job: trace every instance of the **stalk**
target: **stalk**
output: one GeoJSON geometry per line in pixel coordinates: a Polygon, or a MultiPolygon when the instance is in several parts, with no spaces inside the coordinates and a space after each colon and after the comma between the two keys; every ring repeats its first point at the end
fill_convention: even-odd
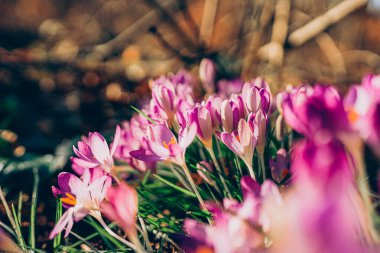
{"type": "Polygon", "coordinates": [[[263,182],[266,178],[266,172],[265,167],[264,154],[259,154],[259,161],[260,167],[263,177],[263,182]]]}
{"type": "Polygon", "coordinates": [[[110,235],[132,249],[133,250],[141,253],[146,251],[140,250],[142,249],[137,249],[136,245],[135,245],[123,238],[116,234],[113,230],[109,228],[102,218],[101,216],[96,215],[94,216],[102,226],[110,235]]]}
{"type": "Polygon", "coordinates": [[[232,198],[232,196],[226,183],[224,178],[222,174],[222,171],[215,156],[215,154],[212,148],[212,147],[208,148],[207,147],[208,152],[209,152],[213,162],[214,163],[219,175],[221,181],[226,192],[228,197],[231,198],[232,198]]]}
{"type": "Polygon", "coordinates": [[[192,178],[189,170],[185,162],[182,162],[184,163],[180,165],[183,169],[187,178],[188,178],[190,184],[200,204],[202,208],[202,209],[207,210],[207,209],[205,205],[204,201],[200,195],[198,190],[192,178]]]}

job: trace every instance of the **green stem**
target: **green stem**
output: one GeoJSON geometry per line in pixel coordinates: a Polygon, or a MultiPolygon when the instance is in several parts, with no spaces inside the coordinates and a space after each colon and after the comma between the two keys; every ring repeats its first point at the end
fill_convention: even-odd
{"type": "Polygon", "coordinates": [[[259,161],[260,167],[262,174],[263,178],[263,182],[266,178],[266,171],[264,158],[264,154],[259,154],[259,161]]]}
{"type": "Polygon", "coordinates": [[[31,210],[30,220],[29,235],[29,245],[33,248],[35,248],[35,220],[36,216],[37,200],[38,189],[39,179],[38,170],[37,168],[33,168],[34,180],[33,191],[32,195],[31,210]]]}
{"type": "Polygon", "coordinates": [[[191,176],[191,174],[185,162],[182,162],[184,163],[180,165],[183,169],[195,194],[202,208],[202,209],[207,210],[207,209],[203,200],[191,176]]]}
{"type": "Polygon", "coordinates": [[[135,245],[128,241],[116,234],[113,230],[109,228],[100,215],[95,215],[97,216],[94,216],[102,226],[110,235],[124,244],[132,249],[137,252],[144,252],[137,249],[136,245],[135,245]]]}
{"type": "Polygon", "coordinates": [[[189,185],[185,180],[181,174],[174,168],[172,164],[169,164],[168,167],[172,170],[173,174],[177,177],[181,184],[183,184],[186,189],[191,191],[191,187],[189,185]]]}
{"type": "Polygon", "coordinates": [[[232,198],[232,196],[227,185],[222,173],[222,171],[215,156],[215,154],[212,148],[208,148],[208,152],[209,152],[213,162],[214,163],[219,175],[221,181],[226,192],[228,197],[231,198],[232,198]]]}

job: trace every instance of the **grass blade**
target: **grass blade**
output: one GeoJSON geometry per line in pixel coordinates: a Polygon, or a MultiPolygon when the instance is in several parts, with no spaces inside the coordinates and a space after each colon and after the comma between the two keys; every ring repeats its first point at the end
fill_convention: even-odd
{"type": "Polygon", "coordinates": [[[0,198],[5,208],[7,215],[8,218],[14,231],[15,231],[17,238],[17,240],[20,246],[23,250],[25,250],[26,246],[20,230],[17,229],[17,225],[15,221],[11,211],[6,200],[2,189],[0,185],[0,198]]]}
{"type": "Polygon", "coordinates": [[[156,178],[162,182],[179,191],[191,197],[194,197],[195,199],[196,195],[195,194],[183,188],[178,186],[171,182],[155,174],[156,175],[152,175],[156,178]]]}
{"type": "Polygon", "coordinates": [[[131,106],[131,108],[143,116],[153,124],[156,124],[156,122],[152,119],[145,113],[139,109],[133,106],[131,106]]]}
{"type": "Polygon", "coordinates": [[[18,203],[17,218],[19,222],[19,223],[21,227],[21,221],[22,223],[21,219],[22,219],[21,213],[22,215],[22,207],[23,203],[22,200],[22,196],[23,192],[21,192],[23,191],[19,192],[18,203]]]}
{"type": "MultiPolygon", "coordinates": [[[[61,218],[62,214],[62,202],[60,198],[57,198],[56,216],[55,222],[57,223],[60,218],[61,218]]],[[[53,247],[54,249],[58,249],[56,248],[59,247],[61,242],[61,233],[60,233],[54,238],[53,247]]]]}
{"type": "Polygon", "coordinates": [[[33,191],[32,195],[31,210],[30,218],[29,237],[29,244],[31,248],[35,248],[35,222],[37,203],[37,199],[38,189],[39,179],[38,170],[37,168],[33,168],[34,180],[33,191]]]}

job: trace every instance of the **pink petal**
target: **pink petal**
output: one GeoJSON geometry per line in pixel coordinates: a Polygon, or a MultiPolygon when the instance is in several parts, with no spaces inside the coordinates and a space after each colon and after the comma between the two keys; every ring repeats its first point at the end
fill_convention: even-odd
{"type": "Polygon", "coordinates": [[[96,167],[99,165],[96,163],[92,162],[81,159],[82,158],[71,157],[71,161],[76,165],[85,169],[94,168],[92,167],[96,167]]]}
{"type": "Polygon", "coordinates": [[[89,140],[91,150],[94,156],[97,160],[98,161],[103,164],[110,159],[110,151],[108,145],[106,141],[102,135],[96,132],[94,133],[90,133],[89,140]]]}
{"type": "Polygon", "coordinates": [[[112,158],[114,154],[119,143],[121,135],[121,130],[118,124],[116,127],[116,129],[113,143],[112,144],[111,152],[111,156],[112,158]]]}
{"type": "Polygon", "coordinates": [[[138,149],[140,150],[135,150],[130,152],[130,154],[133,158],[147,162],[155,162],[163,159],[161,158],[163,157],[158,156],[154,154],[148,153],[147,150],[143,149],[138,149]]]}
{"type": "Polygon", "coordinates": [[[66,172],[61,172],[58,176],[58,183],[60,190],[64,192],[68,192],[74,194],[74,195],[78,195],[86,189],[86,185],[76,176],[70,173],[66,172]]]}
{"type": "Polygon", "coordinates": [[[222,133],[221,133],[220,137],[222,141],[228,148],[239,156],[243,155],[244,151],[244,149],[240,143],[236,140],[236,137],[229,133],[224,132],[222,133]]]}

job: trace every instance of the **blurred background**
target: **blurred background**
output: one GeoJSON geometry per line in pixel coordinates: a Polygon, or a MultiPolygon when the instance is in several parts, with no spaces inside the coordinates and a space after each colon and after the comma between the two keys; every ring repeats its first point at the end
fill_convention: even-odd
{"type": "MultiPolygon", "coordinates": [[[[288,84],[317,83],[336,84],[343,93],[350,84],[359,83],[365,73],[380,73],[380,1],[352,0],[341,1],[331,0],[141,0],[0,0],[0,111],[0,185],[6,186],[12,194],[12,186],[20,186],[19,172],[34,167],[47,167],[40,183],[50,185],[49,175],[66,166],[72,139],[91,131],[107,132],[112,133],[116,123],[131,116],[133,111],[129,105],[138,105],[149,96],[149,79],[185,68],[197,76],[199,61],[205,57],[211,58],[218,64],[218,79],[237,77],[247,80],[259,76],[265,77],[270,83],[274,92],[288,84]]],[[[54,214],[53,206],[43,202],[39,212],[54,214]]],[[[39,245],[46,247],[46,233],[40,232],[39,245]]],[[[50,230],[49,216],[38,224],[50,230]]],[[[25,192],[31,189],[32,181],[24,180],[25,192]]],[[[47,190],[40,198],[53,198],[47,190]]]]}

